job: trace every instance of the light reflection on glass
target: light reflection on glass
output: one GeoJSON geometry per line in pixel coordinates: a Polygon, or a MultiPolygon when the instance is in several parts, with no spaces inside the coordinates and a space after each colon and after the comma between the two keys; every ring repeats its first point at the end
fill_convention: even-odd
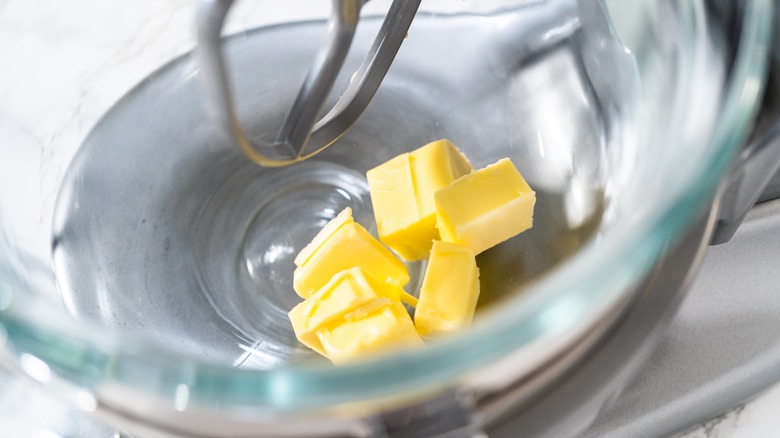
{"type": "Polygon", "coordinates": [[[28,353],[23,353],[20,357],[19,363],[24,372],[33,378],[44,383],[49,381],[51,377],[51,372],[49,366],[44,362],[38,358],[28,353]]]}

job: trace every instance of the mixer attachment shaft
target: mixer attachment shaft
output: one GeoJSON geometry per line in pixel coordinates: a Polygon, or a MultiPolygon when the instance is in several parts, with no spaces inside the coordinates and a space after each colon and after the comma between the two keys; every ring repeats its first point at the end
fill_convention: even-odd
{"type": "Polygon", "coordinates": [[[333,8],[328,23],[327,43],[319,52],[274,142],[265,142],[249,138],[239,121],[222,49],[221,30],[233,0],[202,0],[197,17],[197,35],[198,45],[196,49],[208,112],[222,133],[241,149],[243,153],[253,161],[264,166],[284,166],[311,157],[340,138],[362,113],[378,89],[404,38],[420,4],[420,0],[394,0],[371,48],[345,92],[327,114],[317,122],[317,118],[342,68],[355,34],[360,10],[367,0],[333,0],[333,8]]]}

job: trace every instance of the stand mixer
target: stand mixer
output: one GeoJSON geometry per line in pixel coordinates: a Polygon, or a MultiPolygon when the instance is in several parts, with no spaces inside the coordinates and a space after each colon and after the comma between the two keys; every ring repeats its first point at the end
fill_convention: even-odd
{"type": "MultiPolygon", "coordinates": [[[[718,220],[717,240],[726,240],[776,170],[771,123],[763,124],[730,177],[725,174],[763,99],[773,3],[756,0],[737,7],[728,3],[645,4],[634,14],[619,5],[569,1],[510,1],[487,5],[450,2],[442,9],[412,1],[393,1],[384,20],[359,11],[378,2],[333,1],[329,19],[283,23],[219,39],[231,1],[205,1],[198,11],[196,55],[177,58],[134,88],[98,121],[76,153],[58,160],[68,168],[52,183],[59,195],[40,216],[51,217],[51,247],[21,263],[0,259],[10,295],[0,321],[9,335],[4,364],[17,375],[51,385],[36,369],[48,369],[66,399],[120,430],[143,436],[251,436],[314,435],[461,436],[494,433],[564,436],[581,432],[637,371],[676,309],[718,220]],[[483,298],[474,330],[415,354],[335,370],[315,359],[292,338],[285,312],[298,301],[290,289],[292,257],[325,222],[347,205],[360,223],[372,225],[364,170],[426,141],[449,136],[480,165],[510,155],[541,195],[534,234],[483,255],[483,298]],[[634,346],[609,355],[623,366],[608,382],[587,363],[611,338],[634,346]],[[576,397],[553,390],[576,370],[598,389],[581,393],[590,398],[572,409],[576,397]],[[52,274],[30,275],[38,260],[51,260],[58,289],[51,294],[52,274]],[[766,166],[759,181],[739,177],[740,170],[759,162],[766,166]],[[301,86],[300,76],[315,60],[301,86]]],[[[4,232],[3,256],[22,242],[10,224],[4,232]]],[[[412,289],[419,287],[421,266],[411,265],[412,289]]]]}

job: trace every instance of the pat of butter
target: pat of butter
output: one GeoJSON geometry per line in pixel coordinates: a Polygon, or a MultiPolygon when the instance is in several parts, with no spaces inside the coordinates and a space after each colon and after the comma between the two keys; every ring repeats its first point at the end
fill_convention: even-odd
{"type": "Polygon", "coordinates": [[[305,345],[326,356],[326,354],[317,337],[317,332],[332,323],[340,321],[345,315],[358,309],[368,313],[373,306],[367,306],[373,302],[386,303],[403,301],[413,306],[417,305],[417,299],[398,287],[379,282],[359,266],[338,273],[324,286],[305,300],[294,307],[288,314],[297,338],[305,345]]]}
{"type": "Polygon", "coordinates": [[[293,285],[294,289],[299,296],[306,298],[310,296],[329,282],[333,276],[342,271],[358,266],[362,268],[378,281],[402,288],[410,280],[406,266],[364,228],[353,220],[351,209],[346,208],[326,225],[317,235],[298,255],[295,260],[296,268],[294,272],[293,285]]]}
{"type": "Polygon", "coordinates": [[[442,240],[470,246],[477,254],[532,227],[535,201],[535,194],[509,159],[506,158],[462,177],[435,193],[435,199],[437,211],[437,226],[442,240]]]}
{"type": "Polygon", "coordinates": [[[345,315],[343,323],[318,331],[318,338],[328,358],[335,364],[341,364],[384,352],[397,350],[401,348],[418,348],[423,346],[423,342],[416,331],[413,323],[407,311],[400,302],[391,302],[389,300],[368,311],[356,310],[357,315],[351,314],[345,315]]]}
{"type": "Polygon", "coordinates": [[[434,197],[436,191],[447,186],[456,179],[470,172],[473,168],[466,158],[449,140],[443,139],[428,144],[412,152],[402,154],[368,171],[367,177],[380,240],[406,260],[420,260],[427,257],[433,240],[438,238],[436,227],[436,208],[434,197]]]}
{"type": "Polygon", "coordinates": [[[434,241],[430,257],[421,288],[419,301],[415,313],[414,322],[419,334],[425,337],[454,332],[470,325],[473,317],[480,291],[479,274],[474,251],[468,247],[448,242],[434,241]]]}

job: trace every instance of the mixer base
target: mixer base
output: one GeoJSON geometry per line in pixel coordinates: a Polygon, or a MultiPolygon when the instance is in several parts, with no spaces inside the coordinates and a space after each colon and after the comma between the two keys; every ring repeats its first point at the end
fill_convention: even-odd
{"type": "Polygon", "coordinates": [[[780,199],[756,205],[729,244],[709,248],[697,280],[656,351],[635,381],[609,410],[588,430],[587,437],[639,437],[670,436],[713,418],[745,402],[780,379],[780,296],[777,292],[780,276],[780,199]]]}

